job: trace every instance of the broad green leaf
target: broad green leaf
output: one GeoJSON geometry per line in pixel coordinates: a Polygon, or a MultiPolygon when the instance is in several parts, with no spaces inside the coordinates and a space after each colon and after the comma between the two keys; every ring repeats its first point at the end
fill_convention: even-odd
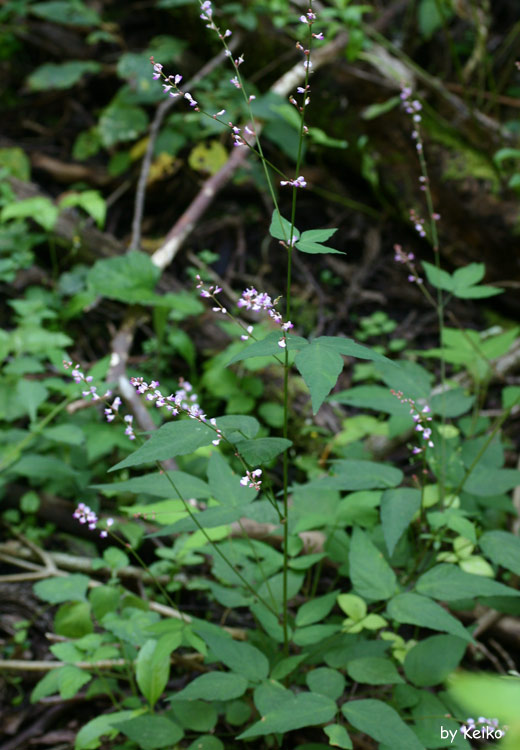
{"type": "Polygon", "coordinates": [[[469,744],[460,731],[461,727],[460,723],[451,718],[451,705],[430,692],[425,690],[416,690],[414,703],[411,708],[411,712],[414,722],[414,731],[421,742],[428,748],[435,748],[448,747],[454,750],[468,750],[469,744]],[[444,730],[441,736],[441,726],[444,730]]]}
{"type": "Polygon", "coordinates": [[[96,750],[101,744],[101,738],[106,735],[112,739],[120,732],[115,728],[115,724],[119,721],[130,719],[133,715],[133,711],[118,711],[113,713],[106,713],[91,720],[81,728],[76,736],[75,741],[74,750],[96,750]]]}
{"type": "Polygon", "coordinates": [[[155,266],[148,255],[139,251],[131,251],[122,255],[97,261],[87,274],[88,283],[98,295],[128,303],[153,303],[157,296],[153,291],[161,273],[159,268],[155,266]]]}
{"type": "Polygon", "coordinates": [[[454,14],[453,8],[450,2],[445,0],[421,0],[418,9],[418,26],[422,36],[426,39],[430,39],[435,33],[451,20],[454,14]]]}
{"type": "Polygon", "coordinates": [[[181,645],[182,637],[180,633],[164,634],[159,640],[148,640],[140,650],[136,662],[136,680],[140,690],[147,700],[152,709],[163,692],[169,679],[170,667],[170,654],[181,645]]]}
{"type": "Polygon", "coordinates": [[[381,502],[381,521],[386,545],[390,556],[393,554],[396,545],[402,535],[409,525],[416,513],[420,510],[421,504],[421,492],[414,488],[403,487],[401,488],[386,490],[383,494],[381,502]]]}
{"type": "MultiPolygon", "coordinates": [[[[451,677],[448,688],[449,693],[458,703],[472,712],[475,717],[479,715],[497,717],[501,723],[510,725],[510,729],[506,736],[514,730],[516,740],[520,740],[520,728],[518,724],[518,707],[520,703],[520,681],[518,677],[501,676],[490,674],[465,673],[461,672],[451,677]]],[[[507,744],[507,750],[514,750],[519,746],[514,744],[507,744]]],[[[505,748],[506,744],[501,742],[500,746],[505,748]]]]}
{"type": "Polygon", "coordinates": [[[462,388],[454,388],[441,393],[435,394],[430,401],[430,406],[433,413],[442,416],[450,418],[458,417],[470,410],[475,401],[475,396],[466,394],[462,388]]]}
{"type": "Polygon", "coordinates": [[[504,290],[497,287],[486,285],[478,285],[480,286],[466,287],[454,292],[455,296],[464,299],[478,299],[485,298],[502,294],[504,290]]]}
{"type": "Polygon", "coordinates": [[[338,392],[330,396],[328,400],[339,403],[390,414],[405,415],[409,414],[409,408],[403,404],[391,393],[389,388],[376,385],[356,386],[347,390],[338,392]]]}
{"type": "Polygon", "coordinates": [[[336,724],[330,724],[323,728],[329,740],[329,745],[332,747],[338,747],[347,750],[351,750],[353,746],[347,731],[342,725],[336,724]]]}
{"type": "Polygon", "coordinates": [[[385,489],[394,487],[402,482],[403,476],[402,470],[378,462],[350,459],[342,459],[334,462],[333,466],[334,476],[326,479],[331,487],[344,490],[358,490],[385,489]]]}
{"type": "Polygon", "coordinates": [[[397,684],[404,682],[397,670],[394,664],[390,659],[379,657],[364,657],[350,660],[347,665],[347,672],[353,681],[366,684],[375,685],[397,684]]]}
{"type": "MultiPolygon", "coordinates": [[[[253,342],[240,351],[227,362],[228,366],[237,362],[256,357],[261,357],[273,355],[283,357],[283,350],[278,344],[281,337],[280,331],[272,331],[262,340],[253,342]]],[[[288,334],[286,338],[288,351],[299,350],[308,346],[307,340],[298,336],[288,334]]]]}
{"type": "Polygon", "coordinates": [[[30,380],[23,378],[17,382],[16,392],[21,403],[22,403],[32,423],[36,419],[38,407],[45,401],[48,395],[48,391],[43,384],[36,380],[30,380]]]}
{"type": "Polygon", "coordinates": [[[0,167],[8,172],[7,173],[23,181],[29,181],[31,176],[31,164],[28,157],[22,148],[16,147],[9,147],[5,148],[0,148],[0,167]]]}
{"type": "Polygon", "coordinates": [[[163,498],[207,498],[212,494],[209,486],[199,478],[181,471],[169,471],[163,473],[155,472],[119,482],[92,485],[92,487],[108,495],[112,493],[121,493],[146,494],[163,498]],[[172,481],[174,486],[169,482],[168,476],[172,481]]]}
{"type": "Polygon", "coordinates": [[[453,278],[455,289],[459,289],[472,286],[479,283],[484,277],[485,273],[485,263],[471,263],[468,265],[458,269],[453,273],[453,278]]]}
{"type": "Polygon", "coordinates": [[[177,456],[190,454],[202,446],[210,445],[215,437],[214,431],[205,424],[190,419],[171,422],[166,423],[153,433],[146,443],[140,447],[125,459],[114,466],[108,471],[114,471],[128,467],[152,463],[177,456]]]}
{"type": "Polygon", "coordinates": [[[248,688],[248,682],[246,678],[240,674],[215,671],[197,677],[182,690],[171,697],[171,700],[191,700],[200,699],[208,701],[225,701],[234,699],[242,696],[248,688]]]}
{"type": "Polygon", "coordinates": [[[411,398],[419,403],[429,398],[431,391],[431,384],[433,377],[425,368],[414,362],[405,360],[400,362],[399,364],[387,362],[376,362],[375,369],[381,376],[388,387],[397,391],[402,391],[406,398],[411,398]]]}
{"type": "MultiPolygon", "coordinates": [[[[288,241],[291,233],[291,224],[288,220],[284,219],[276,208],[272,215],[269,233],[272,237],[279,240],[288,241]]],[[[298,238],[300,237],[300,233],[296,227],[294,227],[292,236],[298,238]]]]}
{"type": "Polygon", "coordinates": [[[503,161],[507,159],[520,159],[520,149],[516,148],[508,147],[500,149],[493,155],[493,160],[499,167],[503,161]]]}
{"type": "Polygon", "coordinates": [[[371,541],[367,535],[359,527],[355,527],[352,534],[349,556],[350,576],[355,592],[365,599],[372,600],[378,600],[387,599],[395,593],[397,584],[395,574],[380,551],[371,541]]]}
{"type": "Polygon", "coordinates": [[[445,609],[428,597],[413,593],[403,593],[397,595],[390,600],[387,606],[387,613],[389,617],[403,624],[411,624],[451,634],[461,638],[468,642],[472,640],[469,634],[458,620],[448,613],[445,609]]]}
{"type": "Polygon", "coordinates": [[[119,142],[134,140],[145,131],[148,125],[148,117],[144,109],[140,107],[116,98],[104,109],[99,120],[98,130],[102,143],[107,149],[119,142]]]}
{"type": "Polygon", "coordinates": [[[33,588],[34,592],[39,598],[52,604],[56,604],[69,601],[86,601],[86,594],[90,580],[89,577],[81,574],[72,574],[64,577],[59,576],[43,580],[34,584],[33,588]]]}
{"type": "Polygon", "coordinates": [[[30,703],[35,703],[41,700],[41,699],[58,693],[59,677],[59,670],[64,668],[60,668],[52,669],[39,681],[32,691],[30,698],[30,703]]]}
{"type": "Polygon", "coordinates": [[[337,232],[336,228],[332,229],[325,229],[309,230],[302,233],[301,237],[301,241],[319,242],[320,243],[327,241],[331,237],[337,232]]]}
{"type": "Polygon", "coordinates": [[[482,551],[495,565],[499,565],[508,569],[517,575],[520,575],[520,538],[509,532],[500,530],[486,531],[479,539],[479,545],[482,551]]]}
{"type": "Polygon", "coordinates": [[[70,601],[61,605],[57,611],[54,618],[54,629],[57,634],[69,638],[80,638],[93,632],[93,626],[89,603],[85,601],[70,601]]]}
{"type": "Polygon", "coordinates": [[[170,702],[171,710],[168,712],[174,715],[177,722],[185,729],[197,732],[206,732],[214,730],[218,720],[218,716],[216,708],[212,704],[202,701],[195,700],[191,701],[174,701],[170,702]]]}
{"type": "Polygon", "coordinates": [[[24,453],[21,459],[9,469],[13,473],[33,479],[37,484],[41,484],[44,480],[69,479],[74,479],[77,475],[76,470],[57,457],[52,455],[45,455],[29,453],[24,453]]]}
{"type": "Polygon", "coordinates": [[[218,635],[201,627],[197,632],[211,649],[215,657],[237,674],[241,675],[251,682],[259,682],[267,678],[269,671],[269,663],[267,658],[260,650],[248,643],[234,641],[230,638],[218,635]]]}
{"type": "Polygon", "coordinates": [[[106,202],[99,191],[95,190],[86,190],[80,193],[72,192],[67,194],[59,201],[60,208],[73,207],[78,206],[84,210],[95,221],[99,228],[103,227],[105,220],[107,207],[106,202]]]}
{"type": "Polygon", "coordinates": [[[483,497],[490,497],[502,494],[520,485],[520,471],[513,469],[495,469],[485,466],[477,465],[472,471],[464,483],[464,490],[471,494],[483,497]]]}
{"type": "Polygon", "coordinates": [[[455,286],[454,281],[450,273],[433,265],[429,262],[423,261],[422,264],[425,271],[428,282],[437,288],[449,292],[453,292],[455,286]]]}
{"type": "Polygon", "coordinates": [[[81,26],[96,26],[100,24],[101,20],[97,12],[87,6],[80,0],[49,0],[42,2],[38,2],[30,5],[29,12],[48,21],[58,24],[81,26]]]}
{"type": "Polygon", "coordinates": [[[296,629],[293,638],[294,643],[299,646],[305,647],[322,642],[333,636],[341,630],[341,626],[338,624],[317,624],[301,628],[296,629]]]}
{"type": "Polygon", "coordinates": [[[234,473],[228,463],[219,452],[216,451],[211,454],[208,464],[207,473],[212,496],[220,503],[224,506],[242,506],[251,501],[256,495],[256,489],[242,486],[238,475],[234,473]]]}
{"type": "Polygon", "coordinates": [[[292,694],[279,705],[273,708],[263,715],[261,719],[236,738],[239,740],[274,733],[283,733],[308,726],[324,724],[332,719],[337,710],[335,702],[326,696],[318,694],[301,692],[296,695],[292,694]]]}
{"type": "Polygon", "coordinates": [[[199,735],[187,748],[187,750],[225,750],[223,743],[216,737],[212,735],[199,735]]]}
{"type": "Polygon", "coordinates": [[[53,89],[66,89],[75,85],[86,73],[97,73],[101,69],[101,65],[94,61],[68,61],[59,64],[51,63],[46,63],[40,66],[28,77],[27,82],[31,90],[36,91],[43,91],[53,89]]]}
{"type": "Polygon", "coordinates": [[[357,729],[373,738],[377,741],[396,750],[426,750],[413,732],[401,718],[397,712],[387,704],[375,699],[366,699],[364,700],[351,700],[342,706],[342,712],[349,723],[357,729]]]}
{"type": "Polygon", "coordinates": [[[92,679],[92,674],[73,665],[68,665],[58,670],[58,684],[60,696],[63,700],[68,700],[74,697],[81,688],[92,679]]]}
{"type": "Polygon", "coordinates": [[[481,596],[520,596],[520,591],[485,577],[464,572],[458,565],[450,564],[440,564],[420,576],[415,587],[417,592],[436,599],[447,601],[470,598],[481,596]]]}
{"type": "Polygon", "coordinates": [[[162,748],[173,748],[184,735],[183,730],[169,718],[154,714],[151,715],[143,715],[117,722],[113,726],[138,745],[141,750],[158,750],[162,748]]]}
{"type": "Polygon", "coordinates": [[[9,219],[28,218],[32,219],[49,232],[54,226],[58,217],[59,211],[49,198],[38,196],[33,198],[22,199],[15,202],[9,203],[3,207],[0,213],[0,221],[5,221],[9,219]]]}
{"type": "Polygon", "coordinates": [[[362,620],[367,615],[367,608],[364,599],[354,594],[340,594],[337,598],[337,602],[341,609],[351,618],[356,621],[362,620]]]}
{"type": "Polygon", "coordinates": [[[295,364],[303,378],[311,394],[313,413],[316,414],[323,402],[335,385],[344,365],[342,356],[317,338],[296,355],[295,364]]]}
{"type": "Polygon", "coordinates": [[[265,437],[252,440],[242,441],[236,443],[236,450],[240,453],[247,463],[256,466],[262,464],[267,463],[280,454],[286,451],[292,445],[292,441],[283,438],[265,437]]]}
{"type": "Polygon", "coordinates": [[[435,635],[421,641],[412,648],[407,654],[404,661],[404,670],[407,678],[414,684],[421,687],[432,686],[442,683],[456,669],[464,655],[467,645],[466,641],[451,635],[435,635]]]}
{"type": "Polygon", "coordinates": [[[338,594],[334,591],[323,596],[312,599],[304,603],[298,610],[296,617],[295,623],[297,627],[302,627],[313,624],[322,620],[327,616],[334,606],[338,594]]]}
{"type": "Polygon", "coordinates": [[[344,254],[344,252],[335,249],[321,244],[318,242],[313,242],[308,239],[304,239],[303,234],[302,237],[296,244],[295,247],[302,252],[310,254],[324,254],[328,253],[333,254],[344,254]]]}
{"type": "Polygon", "coordinates": [[[339,699],[344,691],[346,680],[342,673],[335,669],[327,667],[318,667],[308,672],[306,676],[306,682],[311,692],[327,696],[335,701],[339,699]]]}

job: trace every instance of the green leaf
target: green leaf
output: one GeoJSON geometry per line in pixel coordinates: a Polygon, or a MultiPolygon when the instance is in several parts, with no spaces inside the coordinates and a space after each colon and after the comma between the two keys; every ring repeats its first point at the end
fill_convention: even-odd
{"type": "Polygon", "coordinates": [[[361,114],[362,119],[367,120],[372,120],[390,111],[402,103],[400,96],[393,96],[383,102],[380,102],[370,105],[363,110],[361,114]]]}
{"type": "Polygon", "coordinates": [[[54,627],[56,634],[70,638],[80,638],[93,632],[93,625],[90,612],[89,602],[77,601],[63,603],[56,613],[54,620],[54,627]]]}
{"type": "Polygon", "coordinates": [[[407,679],[417,686],[428,687],[442,683],[456,669],[463,657],[468,644],[460,638],[449,635],[435,635],[421,641],[407,653],[404,663],[404,669],[407,679]]]}
{"type": "Polygon", "coordinates": [[[208,498],[212,493],[209,486],[199,478],[181,471],[170,471],[162,473],[154,472],[127,480],[111,483],[91,485],[94,489],[98,489],[108,495],[115,493],[121,493],[146,494],[162,498],[208,498]],[[170,477],[176,489],[171,484],[167,477],[170,477]]]}
{"type": "Polygon", "coordinates": [[[58,682],[60,697],[64,700],[68,700],[74,697],[81,688],[84,685],[92,679],[92,675],[86,671],[72,665],[68,665],[58,670],[58,682]]]}
{"type": "Polygon", "coordinates": [[[157,296],[153,291],[161,273],[160,269],[154,265],[149,256],[139,251],[131,251],[122,255],[97,261],[87,274],[87,279],[89,284],[97,294],[113,299],[127,303],[153,304],[156,300],[157,296]]]}
{"type": "Polygon", "coordinates": [[[318,340],[312,342],[296,355],[295,364],[303,378],[311,394],[313,413],[316,414],[325,399],[335,385],[344,365],[342,356],[318,340]]]}
{"type": "Polygon", "coordinates": [[[33,14],[48,21],[59,24],[79,26],[96,26],[101,23],[101,19],[96,11],[88,7],[80,0],[51,0],[44,2],[38,2],[30,6],[29,11],[33,14]]]}
{"type": "Polygon", "coordinates": [[[243,506],[251,501],[256,495],[256,490],[240,485],[239,478],[232,470],[228,463],[219,452],[216,451],[211,454],[208,464],[207,473],[212,496],[220,503],[224,506],[239,507],[243,506]]]}
{"type": "Polygon", "coordinates": [[[336,460],[333,465],[334,475],[323,480],[317,480],[324,486],[344,490],[363,490],[392,488],[401,483],[403,476],[402,470],[378,462],[350,459],[336,460]]]}
{"type": "Polygon", "coordinates": [[[0,221],[6,221],[10,219],[29,218],[35,221],[47,231],[52,230],[58,217],[59,211],[49,198],[38,196],[30,198],[19,200],[17,202],[9,203],[3,207],[0,213],[0,221]]]}
{"type": "MultiPolygon", "coordinates": [[[[271,331],[264,339],[251,343],[235,355],[227,362],[227,366],[235,363],[241,361],[255,357],[262,357],[274,355],[283,356],[283,349],[278,345],[281,335],[279,331],[271,331]]],[[[288,334],[286,338],[288,351],[298,350],[308,346],[307,340],[298,336],[288,334]]]]}
{"type": "Polygon", "coordinates": [[[346,254],[343,252],[323,245],[319,243],[306,240],[302,239],[296,243],[295,247],[302,252],[310,254],[346,254]]]}
{"type": "Polygon", "coordinates": [[[336,228],[332,229],[326,229],[310,230],[303,232],[301,236],[301,240],[309,241],[314,242],[325,242],[337,232],[336,228]]]}
{"type": "Polygon", "coordinates": [[[98,190],[86,190],[80,193],[68,193],[59,201],[60,208],[73,207],[78,206],[84,210],[97,224],[99,228],[103,227],[106,216],[106,202],[98,190]]]}
{"type": "Polygon", "coordinates": [[[59,64],[49,63],[40,66],[28,77],[27,82],[31,90],[36,91],[43,91],[53,89],[65,89],[73,87],[86,73],[96,73],[100,71],[101,67],[99,63],[92,61],[68,61],[59,64]]]}
{"type": "Polygon", "coordinates": [[[247,463],[255,466],[266,463],[285,451],[292,445],[292,441],[282,438],[272,438],[266,437],[252,440],[242,441],[236,443],[236,450],[240,453],[247,463]]]}
{"type": "Polygon", "coordinates": [[[41,700],[41,699],[58,693],[59,677],[59,670],[64,668],[60,668],[52,669],[40,680],[34,688],[30,697],[30,702],[35,703],[41,700]]]}
{"type": "Polygon", "coordinates": [[[52,604],[56,604],[69,601],[86,601],[86,594],[90,580],[89,577],[81,574],[72,574],[67,576],[50,578],[35,583],[33,587],[34,592],[39,598],[52,604]]]}
{"type": "Polygon", "coordinates": [[[402,391],[405,397],[410,398],[416,401],[426,400],[430,397],[431,389],[432,375],[420,365],[411,361],[403,361],[398,364],[387,362],[376,362],[375,367],[376,371],[380,373],[384,381],[388,387],[397,391],[402,391]]]}
{"type": "Polygon", "coordinates": [[[475,401],[475,396],[465,394],[464,389],[460,388],[455,388],[433,395],[430,401],[430,406],[433,413],[443,417],[452,418],[458,417],[470,410],[475,401]]]}
{"type": "Polygon", "coordinates": [[[505,291],[500,288],[487,285],[481,285],[479,286],[469,287],[458,290],[455,293],[456,296],[463,299],[476,299],[485,298],[501,294],[505,291]]]}
{"type": "Polygon", "coordinates": [[[32,422],[36,419],[38,407],[45,401],[48,395],[48,391],[43,384],[35,380],[20,379],[17,384],[16,391],[20,402],[22,403],[32,422]]]}
{"type": "Polygon", "coordinates": [[[403,593],[397,595],[390,600],[387,606],[388,616],[400,623],[416,625],[434,630],[442,631],[461,638],[468,642],[472,640],[469,634],[457,619],[448,613],[445,609],[428,597],[413,593],[403,593]]]}
{"type": "Polygon", "coordinates": [[[386,490],[383,494],[381,502],[381,521],[386,545],[390,556],[393,554],[396,545],[402,535],[409,525],[416,513],[420,510],[421,504],[421,493],[418,489],[404,487],[396,489],[386,490]]]}
{"type": "Polygon", "coordinates": [[[208,426],[195,420],[183,420],[165,423],[157,431],[153,432],[148,441],[125,459],[114,466],[108,471],[113,471],[128,467],[152,463],[177,456],[188,455],[203,446],[210,445],[215,437],[215,432],[208,426]]]}
{"type": "MultiPolygon", "coordinates": [[[[171,701],[171,712],[175,717],[179,724],[185,729],[201,732],[212,731],[217,723],[218,719],[218,715],[216,709],[213,705],[206,702],[193,700],[195,701],[171,701]]],[[[202,738],[198,737],[197,740],[202,738]]]]}
{"type": "Polygon", "coordinates": [[[347,665],[347,674],[356,682],[373,685],[379,685],[396,684],[404,682],[393,663],[390,659],[379,657],[364,657],[350,660],[347,665]]]}
{"type": "Polygon", "coordinates": [[[200,628],[197,632],[211,649],[216,658],[237,674],[243,675],[248,681],[259,682],[267,678],[269,671],[269,663],[267,658],[260,650],[248,643],[238,642],[231,639],[200,628]]]}
{"type": "Polygon", "coordinates": [[[433,265],[429,262],[423,261],[422,264],[425,271],[428,282],[433,286],[444,291],[453,292],[455,287],[453,279],[450,273],[433,265]]]}
{"type": "Polygon", "coordinates": [[[113,738],[120,732],[114,725],[119,721],[129,719],[133,716],[133,711],[118,711],[113,713],[106,713],[91,720],[80,729],[75,740],[74,750],[96,750],[101,744],[101,737],[106,736],[113,738]]]}
{"type": "Polygon", "coordinates": [[[499,565],[508,569],[517,575],[520,575],[520,538],[509,532],[500,530],[486,531],[480,538],[479,545],[482,551],[495,565],[499,565]]]}
{"type": "Polygon", "coordinates": [[[299,693],[295,695],[289,691],[285,691],[290,694],[282,699],[279,705],[273,707],[263,715],[261,719],[236,738],[239,740],[269,734],[287,732],[304,727],[324,724],[332,719],[337,710],[335,702],[326,696],[313,693],[299,693]]]}
{"type": "Polygon", "coordinates": [[[483,576],[466,573],[457,565],[450,564],[439,564],[420,576],[415,587],[417,592],[436,599],[448,601],[471,598],[479,596],[520,596],[520,591],[516,590],[483,576]]]}
{"type": "Polygon", "coordinates": [[[468,493],[482,497],[493,497],[507,492],[520,484],[520,471],[513,469],[494,469],[490,467],[481,465],[477,465],[472,471],[464,483],[464,490],[468,493]]]}
{"type": "Polygon", "coordinates": [[[143,750],[159,750],[160,748],[173,747],[184,735],[183,730],[175,723],[166,717],[158,715],[144,715],[114,723],[113,726],[134,742],[143,750]]]}
{"type": "Polygon", "coordinates": [[[352,534],[349,555],[350,576],[355,592],[365,599],[376,601],[390,598],[395,592],[397,584],[395,575],[380,551],[371,541],[367,535],[359,527],[355,527],[352,534]]]}
{"type": "Polygon", "coordinates": [[[7,173],[23,181],[29,181],[31,176],[31,164],[28,157],[22,148],[16,147],[10,147],[6,148],[0,148],[0,167],[8,172],[7,173]]]}
{"type": "Polygon", "coordinates": [[[148,116],[143,108],[128,103],[123,100],[114,99],[104,110],[99,120],[98,128],[101,141],[106,148],[110,148],[117,143],[134,140],[145,131],[148,125],[148,116]]]}
{"type": "Polygon", "coordinates": [[[162,694],[169,679],[170,667],[170,654],[178,648],[182,640],[182,633],[164,634],[159,640],[148,640],[141,649],[136,661],[136,680],[140,690],[147,700],[152,709],[162,694]]]}
{"type": "Polygon", "coordinates": [[[484,277],[485,273],[485,263],[472,263],[467,266],[456,270],[453,274],[453,278],[455,289],[460,289],[478,284],[484,277]]]}
{"type": "Polygon", "coordinates": [[[342,711],[348,722],[357,729],[373,738],[385,746],[401,750],[424,750],[424,747],[413,732],[404,722],[395,710],[381,701],[372,699],[352,700],[342,706],[342,711]]]}
{"type": "Polygon", "coordinates": [[[187,750],[225,750],[223,743],[216,737],[212,735],[200,735],[188,746],[187,750]]]}
{"type": "Polygon", "coordinates": [[[248,688],[248,682],[246,678],[240,674],[214,671],[197,677],[182,690],[171,697],[171,700],[187,700],[202,699],[208,701],[225,701],[234,699],[242,696],[248,688]]]}
{"type": "Polygon", "coordinates": [[[339,403],[390,414],[405,415],[409,414],[409,408],[403,404],[391,393],[389,388],[376,385],[357,386],[344,391],[340,391],[330,396],[328,400],[339,403]]]}
{"type": "Polygon", "coordinates": [[[312,693],[324,695],[335,701],[339,699],[344,691],[346,681],[344,676],[338,670],[327,667],[318,667],[307,673],[306,678],[307,685],[312,693]]]}
{"type": "Polygon", "coordinates": [[[336,600],[337,592],[333,591],[323,596],[312,599],[304,603],[298,610],[295,623],[297,627],[302,627],[313,624],[322,620],[327,616],[334,606],[336,600]]]}
{"type": "Polygon", "coordinates": [[[354,747],[346,729],[342,725],[336,724],[331,724],[323,728],[325,733],[329,739],[329,746],[350,750],[354,747]]]}
{"type": "MultiPolygon", "coordinates": [[[[284,219],[276,208],[273,212],[269,229],[269,234],[274,238],[279,240],[288,241],[291,233],[291,224],[288,220],[284,219]]],[[[300,238],[300,233],[295,226],[293,229],[293,237],[300,238]]]]}

